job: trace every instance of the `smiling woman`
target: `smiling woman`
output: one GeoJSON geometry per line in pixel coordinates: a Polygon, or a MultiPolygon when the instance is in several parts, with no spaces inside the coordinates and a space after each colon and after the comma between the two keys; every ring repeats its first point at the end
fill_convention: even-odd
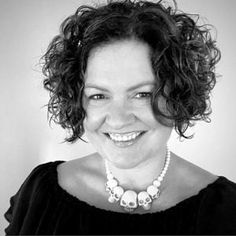
{"type": "Polygon", "coordinates": [[[84,99],[84,108],[86,111],[86,116],[84,122],[84,127],[86,135],[91,142],[103,157],[115,165],[124,168],[133,168],[141,164],[146,162],[150,159],[154,159],[161,163],[156,163],[155,170],[156,172],[156,166],[162,166],[163,158],[156,158],[156,155],[165,156],[166,149],[165,147],[171,133],[173,127],[167,127],[159,123],[155,118],[151,108],[151,95],[154,88],[155,80],[150,59],[150,50],[148,45],[130,38],[129,40],[120,40],[94,50],[90,54],[87,68],[85,76],[84,99]]]}
{"type": "Polygon", "coordinates": [[[236,234],[236,184],[222,176],[218,176],[192,164],[170,151],[167,144],[173,128],[183,138],[192,138],[186,135],[186,130],[197,120],[209,121],[210,108],[209,95],[216,82],[215,67],[220,58],[220,53],[210,35],[210,29],[206,26],[200,26],[188,15],[173,8],[165,6],[161,1],[157,3],[148,1],[114,0],[98,7],[82,6],[62,23],[60,34],[53,39],[44,57],[43,71],[45,76],[44,85],[51,95],[48,107],[51,118],[72,134],[65,140],[72,143],[85,136],[95,148],[96,152],[84,157],[65,162],[58,161],[43,164],[35,168],[18,191],[11,199],[11,205],[5,216],[10,223],[6,230],[7,234],[119,234],[236,234]]]}

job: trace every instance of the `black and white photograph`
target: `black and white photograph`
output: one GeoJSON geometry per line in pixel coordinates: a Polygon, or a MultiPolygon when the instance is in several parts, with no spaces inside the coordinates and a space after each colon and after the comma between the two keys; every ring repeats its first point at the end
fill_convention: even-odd
{"type": "Polygon", "coordinates": [[[1,108],[0,155],[1,159],[0,172],[0,235],[203,235],[236,235],[236,159],[235,155],[236,111],[235,75],[236,61],[236,26],[236,0],[19,0],[0,0],[0,100],[1,108]]]}

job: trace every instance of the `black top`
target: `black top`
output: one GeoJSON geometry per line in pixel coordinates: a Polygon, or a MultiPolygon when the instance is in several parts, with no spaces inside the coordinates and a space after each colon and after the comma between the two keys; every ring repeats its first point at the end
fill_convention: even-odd
{"type": "Polygon", "coordinates": [[[7,235],[30,234],[50,235],[71,234],[157,234],[236,234],[236,184],[221,176],[214,182],[210,184],[196,195],[189,198],[166,210],[155,213],[135,214],[122,213],[109,211],[97,208],[77,199],[62,189],[58,183],[57,166],[63,161],[57,161],[40,165],[34,169],[16,194],[10,200],[11,206],[5,214],[6,219],[10,222],[9,226],[5,229],[7,235]]]}

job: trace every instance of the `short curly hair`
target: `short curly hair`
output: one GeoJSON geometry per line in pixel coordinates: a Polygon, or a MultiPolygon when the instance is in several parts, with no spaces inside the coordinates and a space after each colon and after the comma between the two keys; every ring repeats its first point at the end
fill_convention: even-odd
{"type": "Polygon", "coordinates": [[[74,14],[65,19],[61,25],[60,32],[51,42],[43,58],[43,62],[44,86],[50,93],[50,99],[48,105],[48,112],[50,119],[59,124],[64,128],[70,131],[70,136],[64,139],[69,142],[73,142],[81,138],[84,133],[83,121],[87,113],[83,108],[82,103],[84,84],[84,76],[90,51],[94,48],[113,41],[134,38],[148,44],[151,49],[151,61],[154,74],[158,84],[153,92],[151,102],[153,113],[158,121],[167,126],[173,125],[180,137],[191,138],[185,134],[188,127],[193,125],[196,120],[210,121],[209,116],[211,112],[210,103],[210,93],[216,83],[215,64],[220,60],[220,52],[210,34],[210,25],[197,25],[198,20],[194,20],[191,15],[178,11],[176,5],[174,7],[166,6],[160,1],[156,3],[148,1],[122,0],[109,0],[105,5],[93,6],[80,6],[74,14]],[[160,98],[164,98],[166,105],[165,112],[160,106],[160,98]]]}

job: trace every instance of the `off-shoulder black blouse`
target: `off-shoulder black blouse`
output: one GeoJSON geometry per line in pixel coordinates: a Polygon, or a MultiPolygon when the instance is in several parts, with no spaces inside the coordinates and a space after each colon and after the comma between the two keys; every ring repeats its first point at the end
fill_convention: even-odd
{"type": "Polygon", "coordinates": [[[115,234],[218,234],[236,234],[236,184],[222,176],[195,195],[166,210],[155,213],[139,214],[118,213],[97,208],[77,199],[62,189],[58,183],[57,166],[63,161],[57,161],[39,165],[32,171],[19,190],[10,200],[11,206],[5,214],[5,218],[9,221],[9,226],[5,229],[6,235],[16,235],[20,234],[29,235],[53,235],[106,234],[110,235],[115,234]]]}

